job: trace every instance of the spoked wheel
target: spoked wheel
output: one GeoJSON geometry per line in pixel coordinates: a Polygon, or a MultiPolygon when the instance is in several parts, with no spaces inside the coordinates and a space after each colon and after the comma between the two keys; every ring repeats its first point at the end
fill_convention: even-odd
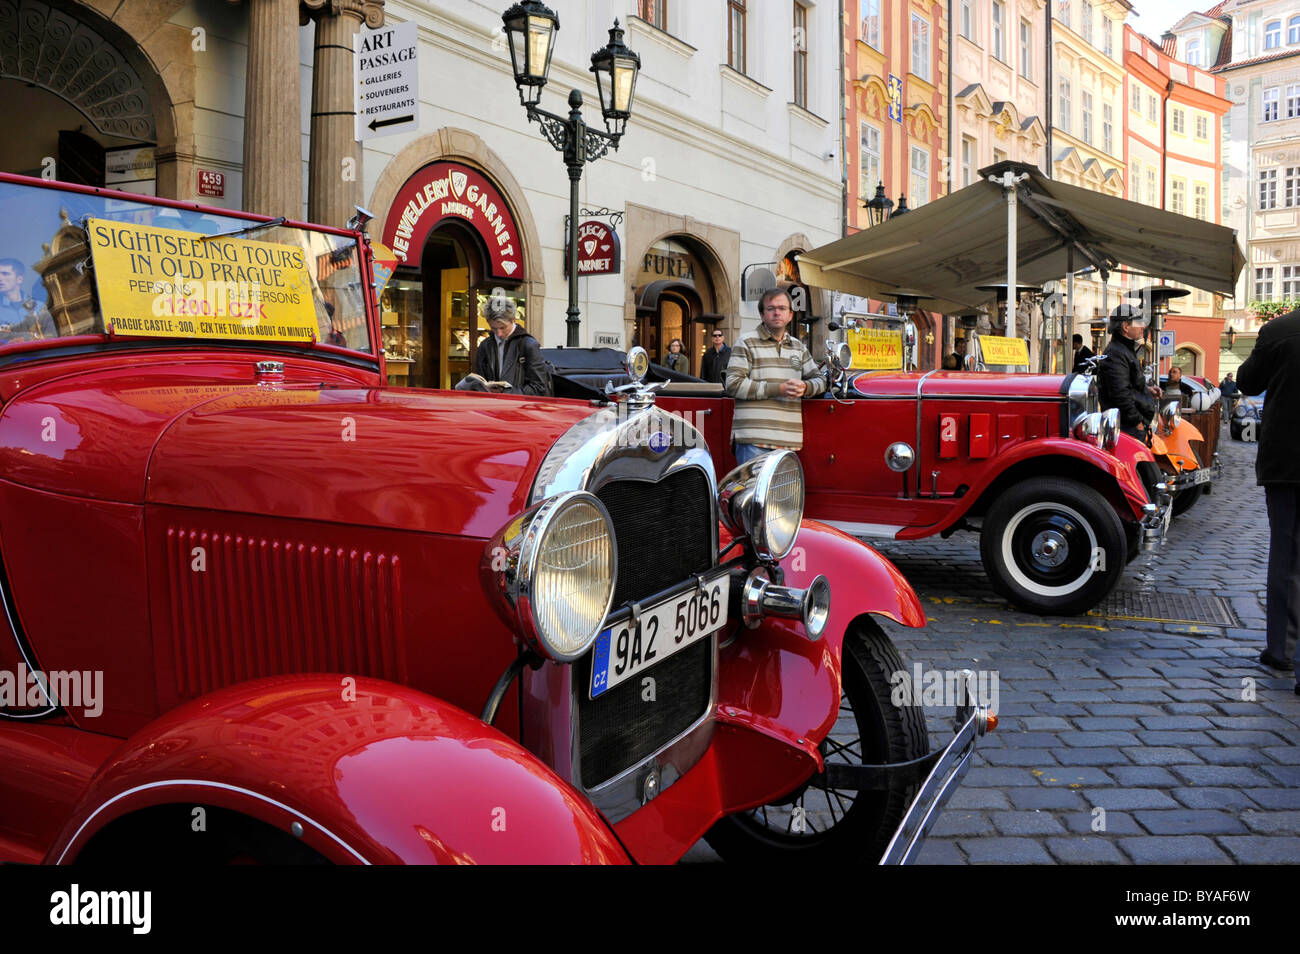
{"type": "Polygon", "coordinates": [[[1006,490],[989,509],[981,535],[981,557],[996,591],[1015,604],[1033,612],[1057,615],[1073,615],[1083,612],[1100,602],[1116,584],[1127,562],[1127,546],[1123,526],[1112,505],[1096,490],[1078,482],[1062,478],[1048,477],[1028,479],[1006,490]]]}
{"type": "MultiPolygon", "coordinates": [[[[899,783],[887,790],[855,791],[831,788],[820,774],[782,799],[721,820],[705,835],[711,846],[728,861],[767,863],[781,861],[846,861],[873,864],[878,861],[914,796],[917,784],[899,783]]],[[[891,699],[893,673],[907,673],[892,641],[866,616],[854,622],[845,636],[842,665],[842,692],[838,722],[819,748],[826,763],[881,764],[910,761],[928,754],[928,742],[923,711],[917,706],[895,706],[891,699]]]]}

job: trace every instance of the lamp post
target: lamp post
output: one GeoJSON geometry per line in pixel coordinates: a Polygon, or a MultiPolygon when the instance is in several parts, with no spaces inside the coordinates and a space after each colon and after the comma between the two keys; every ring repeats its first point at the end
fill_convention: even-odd
{"type": "Polygon", "coordinates": [[[894,218],[904,215],[911,211],[908,207],[905,195],[900,194],[900,197],[897,206],[889,216],[891,220],[894,218]]]}
{"type": "Polygon", "coordinates": [[[577,281],[579,186],[585,164],[603,157],[611,147],[616,150],[631,114],[635,85],[640,66],[640,57],[623,43],[624,32],[616,19],[606,46],[592,55],[590,70],[596,77],[606,132],[588,127],[582,117],[583,96],[579,90],[571,90],[568,99],[570,111],[567,119],[539,108],[538,104],[549,73],[555,33],[560,29],[557,15],[537,0],[522,0],[508,9],[502,17],[510,52],[515,82],[529,121],[539,123],[543,137],[563,156],[570,180],[570,206],[568,226],[568,272],[567,347],[578,347],[580,318],[577,281]]]}
{"type": "Polygon", "coordinates": [[[887,197],[882,183],[879,182],[873,198],[863,203],[863,207],[867,209],[869,213],[870,225],[874,227],[883,223],[887,219],[895,203],[887,197]]]}

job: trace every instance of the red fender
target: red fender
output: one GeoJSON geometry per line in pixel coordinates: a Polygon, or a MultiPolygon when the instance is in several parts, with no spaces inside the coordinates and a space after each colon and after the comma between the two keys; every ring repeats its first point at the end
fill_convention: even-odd
{"type": "Polygon", "coordinates": [[[884,616],[909,627],[922,627],[926,619],[914,590],[891,563],[867,545],[835,529],[815,521],[804,521],[795,547],[782,563],[786,586],[806,587],[820,571],[831,583],[831,611],[823,638],[810,642],[798,621],[770,618],[752,631],[741,626],[734,639],[720,650],[717,728],[705,757],[672,786],[616,826],[621,839],[640,862],[669,864],[682,856],[719,817],[779,799],[822,768],[818,746],[837,720],[840,698],[840,663],[844,634],[851,621],[866,613],[884,616]]]}
{"type": "Polygon", "coordinates": [[[178,707],[138,732],[97,772],[45,861],[68,862],[111,820],[159,804],[210,804],[234,810],[285,831],[300,822],[304,842],[329,860],[340,863],[627,863],[628,858],[602,818],[573,788],[514,741],[456,707],[405,687],[373,679],[344,680],[343,676],[310,675],[262,679],[233,686],[178,707]]]}
{"type": "Polygon", "coordinates": [[[742,724],[800,750],[810,758],[809,769],[821,769],[817,746],[833,727],[838,715],[841,692],[840,663],[844,635],[854,619],[865,614],[881,615],[909,627],[924,627],[926,617],[915,591],[893,564],[866,544],[834,528],[815,521],[804,521],[795,547],[782,563],[786,585],[803,588],[821,572],[831,584],[830,616],[822,639],[809,641],[798,621],[771,618],[755,631],[745,630],[720,653],[719,719],[725,723],[742,724]]]}

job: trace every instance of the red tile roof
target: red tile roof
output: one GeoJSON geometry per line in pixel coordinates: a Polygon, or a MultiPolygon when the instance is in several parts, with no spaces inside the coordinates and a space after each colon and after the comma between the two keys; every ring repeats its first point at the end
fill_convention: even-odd
{"type": "Polygon", "coordinates": [[[1245,60],[1223,63],[1212,68],[1210,72],[1221,72],[1227,70],[1295,56],[1300,56],[1300,52],[1285,50],[1250,58],[1245,60]]]}

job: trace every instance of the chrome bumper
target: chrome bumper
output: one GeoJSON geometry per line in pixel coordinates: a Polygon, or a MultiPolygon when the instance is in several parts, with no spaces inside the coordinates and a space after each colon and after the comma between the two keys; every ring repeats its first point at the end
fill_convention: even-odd
{"type": "MultiPolygon", "coordinates": [[[[942,752],[926,758],[934,760],[934,764],[880,860],[880,865],[900,865],[914,863],[926,835],[942,809],[968,770],[978,737],[984,735],[991,725],[988,707],[976,703],[974,673],[965,669],[962,682],[964,702],[957,707],[954,723],[955,735],[942,752]]],[[[995,716],[991,724],[996,725],[995,716]]]]}
{"type": "Polygon", "coordinates": [[[1222,473],[1222,465],[1215,453],[1213,463],[1209,466],[1167,477],[1166,481],[1172,494],[1204,484],[1208,484],[1220,478],[1222,473]]]}
{"type": "Polygon", "coordinates": [[[1149,552],[1157,545],[1163,543],[1172,515],[1172,499],[1173,493],[1169,481],[1173,478],[1167,478],[1166,481],[1156,484],[1156,499],[1154,503],[1148,503],[1143,506],[1141,545],[1143,552],[1149,552]]]}

